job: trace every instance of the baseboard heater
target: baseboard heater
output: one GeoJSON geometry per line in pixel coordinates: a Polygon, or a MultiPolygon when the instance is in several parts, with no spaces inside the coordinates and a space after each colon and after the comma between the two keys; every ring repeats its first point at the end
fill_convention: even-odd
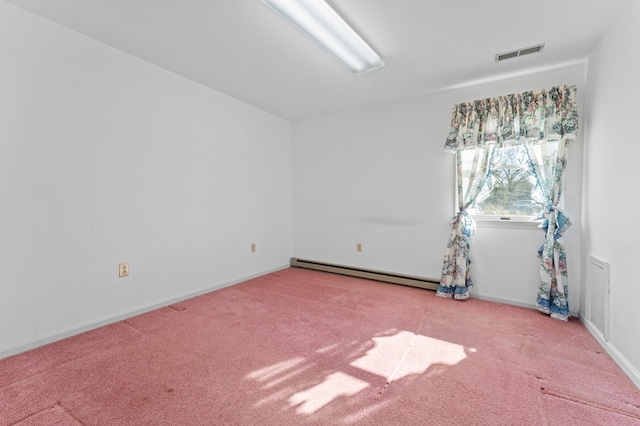
{"type": "Polygon", "coordinates": [[[356,277],[391,283],[422,288],[432,290],[437,290],[440,281],[432,278],[380,271],[321,262],[295,258],[291,258],[291,266],[296,267],[315,270],[356,277]]]}

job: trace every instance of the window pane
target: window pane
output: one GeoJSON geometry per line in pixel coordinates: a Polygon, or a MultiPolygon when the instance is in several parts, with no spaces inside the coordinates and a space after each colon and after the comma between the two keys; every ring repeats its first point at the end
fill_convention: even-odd
{"type": "Polygon", "coordinates": [[[481,215],[522,216],[533,216],[538,214],[543,208],[542,198],[534,176],[523,166],[526,162],[526,148],[520,144],[498,149],[492,176],[486,182],[482,192],[476,201],[472,214],[481,215]]]}

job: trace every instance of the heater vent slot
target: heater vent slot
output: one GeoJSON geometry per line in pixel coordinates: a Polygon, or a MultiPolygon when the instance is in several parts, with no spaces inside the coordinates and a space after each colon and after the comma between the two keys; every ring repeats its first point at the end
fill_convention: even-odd
{"type": "Polygon", "coordinates": [[[609,270],[609,264],[591,255],[587,255],[586,276],[586,319],[595,330],[605,341],[609,341],[609,295],[610,291],[609,270]]]}
{"type": "Polygon", "coordinates": [[[544,43],[512,51],[500,53],[495,55],[495,62],[499,62],[505,60],[522,56],[535,53],[539,53],[543,51],[546,43],[544,43]]]}

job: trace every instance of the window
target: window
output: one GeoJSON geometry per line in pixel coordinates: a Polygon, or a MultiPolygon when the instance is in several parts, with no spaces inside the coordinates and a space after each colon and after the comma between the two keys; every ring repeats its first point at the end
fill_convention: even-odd
{"type": "MultiPolygon", "coordinates": [[[[495,148],[492,160],[492,170],[474,203],[467,211],[476,218],[493,219],[518,219],[522,220],[531,219],[540,213],[545,205],[543,196],[536,182],[535,178],[527,166],[528,155],[524,145],[513,145],[502,148],[495,148]]],[[[468,180],[471,175],[470,171],[476,158],[474,149],[461,151],[461,159],[463,191],[465,191],[469,184],[468,180]]]]}
{"type": "Polygon", "coordinates": [[[540,259],[539,290],[536,305],[540,311],[566,321],[569,317],[566,254],[561,236],[573,225],[559,204],[562,197],[569,143],[576,140],[578,117],[575,99],[576,86],[562,86],[536,92],[527,92],[457,104],[453,110],[449,135],[445,144],[445,150],[456,154],[456,190],[459,211],[451,221],[451,233],[443,261],[443,271],[437,296],[464,299],[469,298],[469,289],[473,284],[470,271],[471,261],[469,255],[471,241],[476,228],[474,218],[499,218],[494,223],[507,223],[513,218],[529,227],[536,211],[544,210],[539,227],[545,232],[545,241],[538,254],[540,259]]]}

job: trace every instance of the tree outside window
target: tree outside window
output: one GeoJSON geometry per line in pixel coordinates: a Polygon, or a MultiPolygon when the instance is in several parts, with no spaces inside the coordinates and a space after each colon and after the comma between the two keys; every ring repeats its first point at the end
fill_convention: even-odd
{"type": "MultiPolygon", "coordinates": [[[[473,216],[505,216],[528,217],[535,216],[541,212],[544,207],[544,202],[535,178],[526,166],[526,148],[522,145],[513,145],[507,147],[495,149],[492,171],[486,181],[482,191],[469,211],[473,216]]],[[[465,176],[470,175],[464,171],[470,169],[473,156],[470,151],[466,156],[463,152],[463,186],[465,182],[465,176]]]]}

